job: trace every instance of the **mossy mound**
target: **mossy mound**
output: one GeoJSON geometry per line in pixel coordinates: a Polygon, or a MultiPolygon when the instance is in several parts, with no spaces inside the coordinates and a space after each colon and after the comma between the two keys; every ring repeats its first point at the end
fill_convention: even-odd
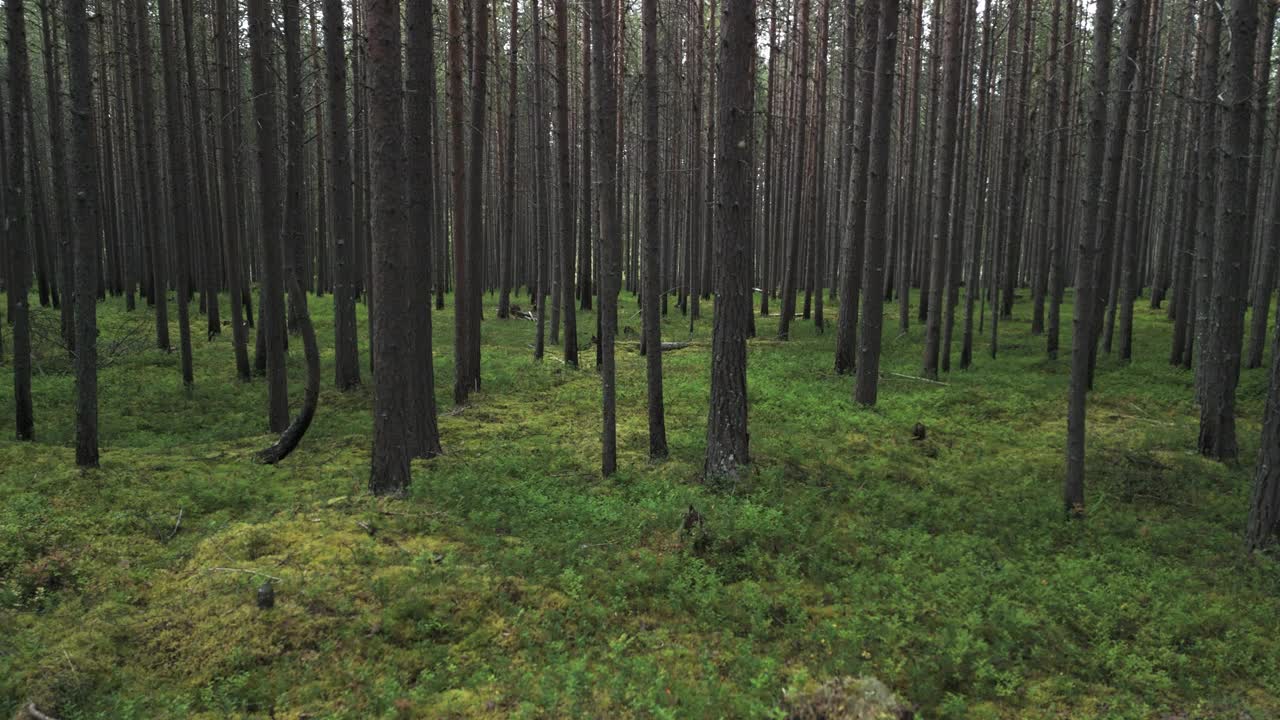
{"type": "Polygon", "coordinates": [[[783,704],[787,720],[912,720],[914,713],[907,705],[903,704],[891,690],[880,681],[871,677],[838,677],[810,689],[790,695],[783,704]]]}

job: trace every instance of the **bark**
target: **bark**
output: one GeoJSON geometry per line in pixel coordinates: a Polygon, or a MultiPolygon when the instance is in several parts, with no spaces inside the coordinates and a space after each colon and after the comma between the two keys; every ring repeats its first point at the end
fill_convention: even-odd
{"type": "Polygon", "coordinates": [[[950,0],[946,13],[946,24],[943,42],[943,65],[941,121],[938,131],[938,161],[932,200],[934,204],[932,263],[928,299],[928,310],[923,367],[924,376],[932,379],[937,377],[941,335],[943,289],[946,283],[946,274],[949,261],[948,255],[954,162],[956,154],[963,31],[967,0],[950,0]]]}
{"type": "Polygon", "coordinates": [[[460,0],[448,0],[447,82],[450,129],[449,155],[451,172],[452,211],[451,236],[453,242],[455,329],[455,371],[454,400],[456,405],[463,405],[471,392],[467,331],[469,326],[464,320],[469,312],[470,294],[462,291],[466,286],[468,269],[467,226],[467,170],[464,146],[464,108],[463,84],[464,62],[463,9],[460,0]]]}
{"type": "MultiPolygon", "coordinates": [[[[239,24],[228,8],[230,0],[215,0],[215,17],[218,66],[219,132],[222,156],[219,177],[221,192],[221,228],[226,255],[227,279],[232,326],[232,337],[238,381],[250,382],[250,369],[247,346],[247,332],[241,299],[245,291],[241,273],[241,259],[236,177],[234,156],[238,154],[235,119],[239,112],[239,102],[232,94],[231,48],[238,47],[238,41],[231,41],[231,35],[238,35],[239,24]]],[[[330,3],[336,0],[325,0],[330,3]]]]}
{"type": "MultiPolygon", "coordinates": [[[[840,266],[840,292],[835,360],[836,373],[851,374],[856,366],[857,322],[864,259],[867,183],[870,150],[871,113],[874,100],[875,60],[877,49],[876,36],[879,26],[880,1],[870,0],[862,5],[863,29],[856,68],[860,79],[856,84],[860,98],[856,108],[852,132],[851,160],[849,168],[847,200],[843,209],[844,225],[842,231],[840,266]]],[[[854,36],[854,20],[850,19],[846,34],[846,45],[854,36]]],[[[855,65],[848,59],[846,73],[854,73],[855,65]]],[[[846,10],[852,19],[852,0],[846,10]]]]}
{"type": "Polygon", "coordinates": [[[1209,324],[1214,277],[1213,266],[1216,238],[1216,213],[1218,160],[1219,104],[1216,100],[1219,92],[1219,65],[1221,38],[1221,11],[1217,0],[1206,0],[1202,6],[1203,57],[1197,98],[1202,104],[1199,130],[1198,171],[1196,178],[1196,203],[1197,209],[1194,266],[1194,346],[1198,352],[1196,367],[1197,399],[1203,401],[1207,377],[1204,371],[1213,364],[1208,357],[1215,349],[1209,345],[1209,324]]]}
{"type": "Polygon", "coordinates": [[[472,0],[475,13],[471,51],[471,141],[469,151],[468,189],[466,234],[460,236],[455,245],[455,252],[465,245],[466,255],[466,284],[458,283],[455,292],[466,296],[467,313],[455,320],[460,325],[465,325],[464,345],[456,351],[465,355],[466,374],[459,374],[458,384],[466,386],[466,395],[479,390],[481,381],[480,342],[483,291],[484,223],[484,208],[483,193],[486,125],[487,81],[490,24],[488,18],[489,0],[472,0]]]}
{"type": "Polygon", "coordinates": [[[167,217],[173,249],[173,266],[178,314],[180,363],[184,387],[189,391],[194,385],[189,301],[191,296],[189,255],[194,227],[192,214],[188,207],[192,184],[187,155],[187,127],[178,74],[179,63],[177,30],[174,23],[172,0],[158,0],[161,41],[165,106],[168,120],[167,127],[170,193],[170,211],[167,217]]]}
{"type": "Polygon", "coordinates": [[[70,194],[67,186],[69,174],[66,158],[67,145],[65,136],[61,62],[57,19],[51,8],[52,0],[42,0],[40,6],[46,97],[46,124],[48,128],[50,167],[54,216],[49,224],[56,246],[55,261],[59,286],[63,292],[63,301],[60,306],[61,333],[65,346],[74,353],[75,340],[74,323],[74,257],[72,245],[73,226],[70,194]]]}
{"type": "Polygon", "coordinates": [[[642,0],[645,111],[644,120],[644,194],[645,198],[642,302],[644,345],[646,349],[649,453],[651,459],[664,458],[668,454],[663,403],[661,339],[660,297],[662,293],[659,275],[659,261],[660,245],[663,234],[658,192],[659,170],[658,135],[660,131],[658,113],[659,101],[657,17],[657,0],[642,0]]]}
{"type": "Polygon", "coordinates": [[[1111,53],[1114,7],[1112,0],[1098,0],[1095,13],[1093,78],[1090,93],[1085,187],[1082,204],[1083,222],[1079,241],[1070,385],[1068,403],[1068,430],[1066,448],[1066,472],[1064,482],[1064,502],[1067,512],[1073,516],[1082,516],[1084,512],[1085,428],[1086,396],[1089,383],[1089,355],[1091,346],[1093,315],[1091,308],[1097,287],[1096,268],[1101,239],[1093,230],[1098,226],[1107,142],[1106,127],[1108,86],[1110,78],[1111,53]]]}
{"type": "Polygon", "coordinates": [[[799,19],[800,53],[798,61],[798,118],[793,149],[793,159],[791,185],[792,202],[790,208],[788,240],[782,289],[782,303],[777,336],[778,340],[788,340],[790,323],[795,313],[796,295],[801,252],[802,220],[805,194],[806,164],[808,145],[808,95],[810,52],[809,21],[810,0],[799,0],[799,19]]]}
{"type": "Polygon", "coordinates": [[[167,290],[168,286],[167,255],[163,234],[159,155],[156,143],[155,105],[151,74],[153,70],[152,51],[147,22],[148,0],[135,0],[135,33],[137,65],[137,78],[140,112],[137,124],[137,136],[143,159],[142,175],[144,199],[142,213],[150,246],[150,299],[154,302],[157,346],[164,352],[170,352],[167,290]]]}
{"type": "Polygon", "coordinates": [[[504,320],[510,316],[510,299],[513,283],[514,254],[516,246],[515,239],[517,234],[515,210],[516,166],[518,138],[517,109],[518,90],[519,8],[518,0],[510,0],[510,35],[509,48],[507,140],[503,165],[504,175],[503,212],[504,224],[500,257],[500,291],[497,317],[504,320]]]}
{"type": "Polygon", "coordinates": [[[600,261],[600,332],[598,337],[601,355],[602,401],[602,475],[612,476],[617,470],[615,337],[617,329],[617,299],[620,276],[619,265],[621,227],[618,209],[617,176],[618,128],[617,76],[612,71],[614,64],[615,24],[611,4],[603,0],[587,0],[592,22],[593,76],[596,102],[595,115],[598,128],[598,149],[595,154],[600,185],[601,246],[600,261]]]}
{"type": "MultiPolygon", "coordinates": [[[[424,2],[411,2],[407,10],[407,104],[408,240],[411,244],[411,269],[425,279],[432,277],[432,243],[438,241],[434,236],[434,199],[432,189],[432,174],[435,166],[430,89],[435,81],[432,59],[434,48],[431,4],[424,2]]],[[[410,320],[415,327],[409,338],[413,343],[409,362],[414,369],[409,378],[412,419],[409,430],[414,456],[428,458],[441,454],[436,402],[432,334],[431,282],[417,282],[409,285],[412,296],[410,320]]]]}
{"type": "MultiPolygon", "coordinates": [[[[1262,169],[1266,162],[1252,162],[1251,176],[1247,187],[1250,193],[1250,218],[1258,217],[1259,231],[1258,261],[1251,300],[1252,311],[1250,341],[1245,367],[1251,369],[1261,367],[1263,352],[1267,337],[1267,321],[1276,278],[1277,251],[1280,247],[1280,235],[1276,233],[1277,208],[1280,204],[1280,177],[1273,177],[1270,203],[1259,205],[1256,200],[1260,191],[1265,190],[1262,169]]],[[[1264,10],[1259,42],[1259,87],[1253,126],[1253,139],[1250,146],[1256,152],[1264,151],[1268,89],[1270,85],[1270,57],[1276,16],[1280,3],[1270,2],[1264,10]]],[[[1280,143],[1276,143],[1275,156],[1269,166],[1273,169],[1280,166],[1280,143]]]]}
{"type": "Polygon", "coordinates": [[[98,200],[98,166],[94,135],[92,91],[92,71],[89,47],[89,30],[85,0],[66,0],[64,5],[69,73],[71,154],[73,171],[70,179],[74,200],[75,257],[76,409],[76,462],[79,467],[97,467],[99,458],[98,435],[98,407],[96,289],[98,277],[96,263],[99,233],[98,200]]]}
{"type": "Polygon", "coordinates": [[[275,76],[270,64],[272,40],[271,0],[249,0],[249,32],[251,55],[251,77],[254,99],[254,112],[258,130],[259,202],[263,279],[260,294],[260,304],[268,393],[268,427],[273,432],[282,433],[289,424],[286,368],[284,346],[286,329],[285,324],[282,271],[283,267],[279,164],[277,148],[277,105],[275,76]]]}
{"type": "Polygon", "coordinates": [[[574,278],[574,258],[576,253],[575,210],[570,158],[569,105],[568,78],[569,25],[568,0],[554,0],[557,29],[556,63],[557,67],[557,105],[556,134],[558,149],[558,165],[560,189],[560,237],[559,269],[563,327],[563,350],[565,363],[576,368],[578,364],[577,325],[575,312],[576,294],[574,278]]]}
{"type": "Polygon", "coordinates": [[[324,0],[324,29],[328,93],[329,133],[332,158],[330,194],[333,208],[333,227],[335,270],[334,299],[335,331],[335,383],[339,390],[346,391],[360,385],[358,341],[355,301],[357,292],[356,265],[354,254],[354,233],[352,175],[349,122],[347,110],[347,75],[342,0],[324,0]]]}
{"type": "Polygon", "coordinates": [[[754,140],[756,7],[754,0],[723,0],[719,65],[721,69],[716,123],[719,129],[716,174],[719,196],[715,205],[717,238],[714,244],[716,303],[713,321],[711,388],[704,475],[707,480],[741,480],[749,461],[747,377],[747,336],[752,315],[752,294],[750,284],[751,237],[753,232],[755,172],[754,140]]]}
{"type": "Polygon", "coordinates": [[[27,194],[24,131],[30,105],[30,83],[24,0],[6,0],[9,96],[7,107],[8,142],[4,208],[9,261],[8,287],[9,313],[13,325],[15,436],[18,441],[34,441],[34,423],[31,387],[31,341],[29,299],[31,268],[25,206],[27,194]]]}
{"type": "Polygon", "coordinates": [[[191,246],[198,251],[205,267],[201,275],[201,288],[205,303],[207,337],[212,338],[221,334],[221,321],[218,297],[219,286],[216,271],[218,264],[217,244],[213,241],[212,200],[208,180],[208,161],[205,144],[205,130],[196,73],[195,52],[196,39],[194,25],[193,0],[181,0],[185,66],[188,90],[187,94],[188,108],[191,120],[188,144],[192,147],[194,212],[191,224],[195,241],[191,246]]]}
{"type": "Polygon", "coordinates": [[[863,285],[866,297],[862,317],[862,331],[858,357],[855,401],[868,406],[876,404],[878,387],[880,352],[882,340],[886,238],[888,227],[888,179],[894,79],[898,21],[898,0],[882,0],[879,22],[875,86],[871,125],[871,154],[869,162],[866,232],[866,252],[863,273],[863,285]]]}
{"type": "Polygon", "coordinates": [[[367,35],[368,91],[368,113],[371,156],[372,246],[373,307],[374,401],[373,448],[369,489],[374,495],[400,495],[406,492],[411,480],[410,462],[415,450],[412,429],[415,404],[409,392],[416,360],[413,284],[417,271],[412,265],[415,255],[407,221],[402,153],[405,126],[402,103],[400,0],[363,0],[367,35]]]}
{"type": "Polygon", "coordinates": [[[1213,352],[1202,352],[1204,379],[1198,448],[1203,455],[1222,461],[1233,460],[1238,454],[1235,424],[1235,396],[1239,377],[1244,326],[1245,303],[1248,290],[1248,251],[1251,226],[1248,210],[1248,181],[1253,101],[1254,52],[1257,44],[1258,9],[1254,0],[1230,0],[1226,10],[1230,43],[1226,84],[1222,97],[1224,102],[1218,199],[1219,213],[1213,263],[1213,282],[1207,343],[1213,352]]]}

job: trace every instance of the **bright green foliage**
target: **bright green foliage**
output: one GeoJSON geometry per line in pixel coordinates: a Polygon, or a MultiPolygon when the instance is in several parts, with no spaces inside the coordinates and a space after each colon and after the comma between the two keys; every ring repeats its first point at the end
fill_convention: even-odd
{"type": "MultiPolygon", "coordinates": [[[[1221,466],[1196,456],[1192,375],[1166,366],[1168,323],[1139,304],[1133,366],[1102,357],[1091,404],[1087,520],[1068,522],[1061,510],[1067,364],[1044,361],[1042,339],[1028,336],[1025,316],[1005,324],[1001,357],[933,384],[914,379],[921,337],[886,336],[885,378],[875,410],[853,404],[851,379],[832,373],[834,337],[798,323],[789,343],[774,342],[776,319],[759,319],[749,358],[753,473],[737,486],[710,488],[700,482],[709,382],[708,321],[700,324],[692,346],[664,356],[670,460],[651,466],[646,457],[644,364],[633,345],[621,345],[619,371],[620,474],[607,482],[598,478],[599,385],[588,350],[581,371],[531,359],[532,323],[496,320],[488,297],[482,347],[484,391],[462,410],[441,409],[444,456],[418,465],[408,499],[378,502],[366,494],[371,425],[369,389],[343,395],[331,389],[330,349],[319,413],[300,449],[278,468],[255,464],[252,452],[267,444],[264,386],[236,384],[229,335],[197,347],[195,393],[183,394],[176,357],[141,347],[102,370],[102,469],[80,473],[73,463],[73,381],[56,349],[40,346],[34,387],[38,443],[12,443],[11,383],[0,386],[0,715],[30,699],[65,719],[300,717],[784,717],[787,698],[823,698],[851,677],[876,677],[929,718],[1280,717],[1280,563],[1241,551],[1250,468],[1221,466]],[[277,579],[275,609],[258,611],[254,593],[268,575],[277,579]],[[680,529],[691,503],[706,519],[692,534],[680,529]],[[928,428],[927,440],[912,440],[917,421],[928,428]]],[[[1244,371],[1240,391],[1242,458],[1254,457],[1266,371],[1244,371]]],[[[446,310],[435,324],[437,397],[450,397],[452,316],[446,310]]],[[[101,308],[104,349],[146,317],[113,300],[101,308]]],[[[331,302],[312,300],[322,347],[332,347],[331,302]]],[[[683,340],[683,319],[672,313],[664,337],[683,340]]],[[[639,328],[635,302],[626,299],[621,325],[639,328]]],[[[290,379],[301,392],[299,358],[290,379]]]]}

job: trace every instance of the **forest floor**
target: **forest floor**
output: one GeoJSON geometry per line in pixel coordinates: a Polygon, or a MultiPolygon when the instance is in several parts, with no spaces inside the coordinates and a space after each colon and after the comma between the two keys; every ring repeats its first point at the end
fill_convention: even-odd
{"type": "MultiPolygon", "coordinates": [[[[102,306],[101,470],[77,472],[73,452],[73,381],[67,356],[46,339],[37,345],[36,443],[13,443],[12,385],[0,388],[0,714],[31,700],[62,718],[783,717],[786,698],[839,676],[876,676],[929,718],[1280,718],[1280,560],[1243,555],[1242,538],[1267,372],[1244,371],[1239,392],[1242,463],[1227,467],[1199,458],[1192,374],[1167,365],[1170,324],[1139,300],[1133,365],[1103,355],[1090,401],[1086,521],[1067,521],[1061,506],[1068,358],[1045,360],[1042,339],[1030,335],[1026,300],[1001,327],[1001,353],[936,384],[917,380],[922,326],[899,337],[895,312],[886,322],[884,376],[875,410],[852,403],[852,380],[832,373],[834,334],[797,321],[789,344],[773,341],[777,316],[760,320],[748,353],[753,472],[736,487],[708,487],[700,481],[709,388],[709,303],[688,348],[663,354],[671,459],[652,465],[647,458],[644,360],[629,345],[619,346],[619,475],[599,478],[599,384],[588,345],[582,371],[532,359],[533,323],[493,319],[494,297],[486,296],[482,391],[465,408],[451,409],[453,307],[435,315],[436,376],[445,456],[417,464],[409,498],[379,501],[366,493],[371,438],[370,387],[343,395],[332,388],[332,301],[311,299],[324,354],[324,389],[315,423],[298,451],[278,467],[259,466],[252,455],[267,444],[264,384],[236,384],[229,332],[208,343],[195,327],[195,392],[184,396],[175,355],[151,349],[150,313],[126,314],[119,299],[102,306]],[[275,609],[258,610],[254,593],[267,576],[277,578],[275,609]],[[705,518],[704,530],[686,536],[680,526],[690,504],[705,518]],[[923,443],[911,437],[917,421],[929,431],[923,443]]],[[[622,306],[623,342],[639,339],[638,307],[629,295],[622,306]]],[[[685,340],[688,324],[672,304],[663,339],[685,340]]],[[[290,387],[302,392],[301,342],[294,342],[290,387]]],[[[56,328],[55,311],[41,310],[37,328],[56,328]]],[[[578,316],[584,344],[595,317],[578,316]]]]}

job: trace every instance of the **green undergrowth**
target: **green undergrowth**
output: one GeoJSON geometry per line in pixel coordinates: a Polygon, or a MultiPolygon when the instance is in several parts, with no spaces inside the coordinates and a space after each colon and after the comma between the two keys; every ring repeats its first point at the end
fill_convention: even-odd
{"type": "MultiPolygon", "coordinates": [[[[900,336],[895,316],[886,320],[884,376],[874,410],[852,403],[852,380],[832,372],[834,334],[798,321],[787,344],[773,340],[777,318],[761,318],[748,354],[753,471],[735,486],[709,487],[700,482],[710,367],[708,302],[687,348],[664,354],[669,460],[648,461],[643,360],[629,344],[619,345],[619,474],[599,478],[599,384],[588,344],[582,371],[564,367],[555,348],[541,365],[531,360],[532,322],[493,319],[494,297],[487,297],[482,350],[483,390],[465,407],[452,409],[452,306],[435,316],[435,362],[444,456],[417,464],[409,498],[377,501],[366,493],[371,428],[370,387],[342,395],[332,388],[332,303],[311,299],[324,355],[325,385],[316,421],[299,450],[278,468],[256,465],[252,453],[267,444],[264,384],[236,384],[228,331],[208,342],[195,330],[196,388],[184,394],[175,355],[151,349],[149,312],[126,313],[117,299],[100,306],[107,366],[101,372],[102,468],[82,473],[73,468],[73,384],[65,354],[45,340],[36,347],[36,443],[13,443],[12,385],[0,386],[0,712],[30,701],[62,718],[273,718],[830,717],[831,707],[854,707],[842,694],[869,682],[930,718],[1280,718],[1280,564],[1272,557],[1245,558],[1241,539],[1267,372],[1244,371],[1239,392],[1242,464],[1226,467],[1197,457],[1193,376],[1166,364],[1170,328],[1162,313],[1138,304],[1133,365],[1103,355],[1090,405],[1086,521],[1066,521],[1060,500],[1069,355],[1046,361],[1024,300],[1001,326],[1001,354],[992,361],[983,340],[973,369],[944,374],[941,385],[919,380],[921,327],[900,336]],[[255,590],[270,578],[276,607],[258,610],[255,590]],[[690,504],[706,519],[690,534],[681,529],[690,504]]],[[[622,308],[623,343],[638,341],[638,308],[629,296],[622,308]]],[[[663,338],[688,340],[687,320],[672,305],[663,338]]],[[[294,341],[290,383],[301,392],[300,343],[294,341]]],[[[38,325],[55,326],[53,310],[39,310],[38,325]]],[[[584,345],[595,316],[579,316],[584,345]]]]}

